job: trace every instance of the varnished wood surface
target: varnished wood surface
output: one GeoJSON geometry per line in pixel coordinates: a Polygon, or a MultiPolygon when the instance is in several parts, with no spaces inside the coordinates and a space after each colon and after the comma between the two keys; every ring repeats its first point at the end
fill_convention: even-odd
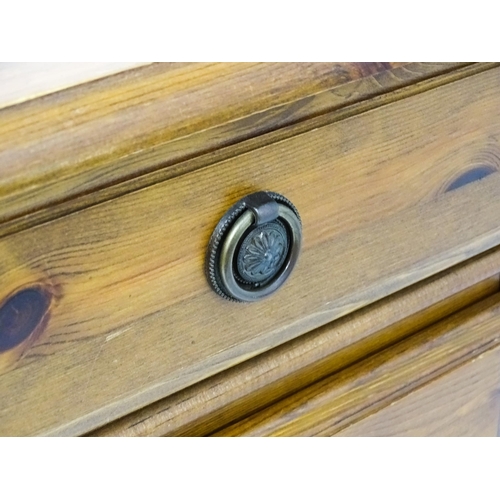
{"type": "Polygon", "coordinates": [[[222,148],[351,104],[460,68],[460,64],[411,64],[402,66],[397,63],[217,64],[176,64],[150,65],[0,110],[0,234],[16,231],[155,182],[158,177],[130,181],[149,172],[160,172],[159,177],[167,178],[212,163],[222,148]],[[207,155],[197,163],[178,164],[202,154],[207,155]],[[120,187],[109,190],[118,183],[120,187]]]}
{"type": "Polygon", "coordinates": [[[0,434],[82,434],[182,389],[500,244],[498,150],[500,127],[498,120],[500,69],[493,69],[245,154],[150,187],[0,240],[2,300],[17,290],[36,285],[52,292],[50,319],[41,337],[0,378],[0,394],[5,402],[0,411],[0,434]],[[203,273],[206,245],[214,226],[230,205],[245,194],[264,188],[289,196],[301,213],[304,230],[304,249],[291,279],[276,295],[260,303],[235,305],[219,298],[210,290],[203,273]],[[494,168],[494,173],[450,191],[449,185],[479,164],[494,168]]]}
{"type": "Polygon", "coordinates": [[[117,73],[149,64],[138,62],[103,62],[57,63],[28,63],[0,63],[0,109],[9,106],[53,93],[73,86],[82,84],[117,73]]]}
{"type": "Polygon", "coordinates": [[[500,348],[497,347],[472,359],[461,366],[413,392],[339,432],[339,436],[487,436],[500,436],[500,348]]]}
{"type": "Polygon", "coordinates": [[[272,350],[112,423],[94,432],[93,436],[176,436],[180,435],[201,436],[209,434],[266,406],[360,359],[432,324],[454,312],[499,291],[500,249],[409,288],[272,350]]]}
{"type": "MultiPolygon", "coordinates": [[[[458,432],[459,425],[455,427],[453,414],[449,416],[451,421],[439,432],[439,424],[443,424],[443,415],[448,405],[459,413],[474,412],[475,399],[484,399],[484,391],[491,398],[492,391],[498,390],[500,371],[497,363],[500,346],[500,295],[498,293],[404,340],[397,344],[315,384],[255,414],[216,433],[220,436],[314,436],[333,436],[350,425],[354,434],[356,422],[383,408],[386,416],[391,415],[391,410],[386,408],[403,397],[417,405],[409,415],[399,413],[400,422],[408,417],[409,429],[422,425],[418,434],[427,434],[427,425],[434,426],[434,432],[445,434],[458,432]],[[436,379],[469,361],[480,359],[481,355],[495,349],[495,355],[479,368],[479,372],[465,369],[458,372],[434,386],[436,379]],[[424,413],[433,407],[436,411],[435,419],[424,413]],[[427,384],[428,389],[415,396],[414,392],[427,384]],[[439,392],[444,388],[452,389],[446,396],[439,392]],[[469,401],[464,397],[464,393],[469,395],[469,401]],[[456,395],[457,401],[450,403],[456,395]],[[432,422],[426,425],[426,419],[432,422]]],[[[498,423],[498,413],[493,412],[493,423],[491,412],[485,430],[491,431],[491,424],[498,423]]],[[[385,429],[391,433],[391,422],[387,420],[385,429]]]]}

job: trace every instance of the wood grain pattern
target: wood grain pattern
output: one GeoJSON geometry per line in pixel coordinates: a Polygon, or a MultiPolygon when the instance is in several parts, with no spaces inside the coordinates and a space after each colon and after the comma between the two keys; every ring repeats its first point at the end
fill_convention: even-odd
{"type": "Polygon", "coordinates": [[[160,177],[167,178],[214,162],[213,152],[234,144],[339,108],[462,67],[458,64],[412,64],[399,67],[397,63],[252,64],[158,64],[140,68],[15,106],[0,111],[0,212],[1,234],[13,232],[156,182],[158,177],[129,182],[147,173],[162,170],[160,177]],[[204,160],[183,166],[178,163],[206,153],[204,160]],[[129,181],[119,188],[109,190],[109,186],[129,181]],[[108,187],[104,194],[95,192],[108,187]]]}
{"type": "Polygon", "coordinates": [[[500,251],[497,250],[424,282],[413,286],[343,318],[298,338],[141,410],[116,421],[92,433],[95,436],[177,436],[181,435],[200,436],[209,434],[321,379],[326,376],[429,325],[458,310],[499,291],[499,275],[487,277],[500,272],[500,251]]]}
{"type": "Polygon", "coordinates": [[[500,130],[498,119],[500,69],[494,69],[248,153],[153,186],[0,240],[0,274],[4,298],[29,283],[59,286],[62,293],[47,326],[45,341],[34,344],[13,370],[0,376],[0,393],[6,402],[0,410],[0,434],[81,434],[182,389],[500,244],[500,229],[497,216],[500,210],[500,175],[496,173],[446,193],[452,180],[488,157],[495,170],[500,130]],[[217,297],[209,288],[203,272],[206,244],[217,222],[231,204],[248,193],[263,189],[279,192],[291,199],[301,212],[304,230],[304,249],[290,281],[274,296],[260,303],[236,306],[217,297]]]}
{"type": "Polygon", "coordinates": [[[108,76],[117,73],[149,64],[138,62],[121,62],[39,63],[0,63],[0,109],[12,105],[59,91],[64,89],[108,76]]]}
{"type": "Polygon", "coordinates": [[[477,356],[458,368],[402,398],[393,402],[379,411],[361,420],[341,431],[337,435],[344,436],[499,436],[500,412],[500,348],[496,348],[477,356]]]}
{"type": "MultiPolygon", "coordinates": [[[[226,436],[244,435],[249,436],[290,436],[309,435],[328,436],[333,435],[350,425],[408,395],[416,402],[422,398],[411,393],[461,365],[493,349],[500,350],[500,293],[462,311],[339,373],[331,376],[217,433],[226,436]]],[[[488,363],[486,368],[492,368],[492,376],[476,383],[460,374],[454,380],[460,380],[464,384],[460,389],[454,388],[454,394],[458,393],[463,400],[462,390],[477,396],[479,391],[491,391],[492,385],[498,388],[499,374],[498,366],[488,363]]],[[[434,391],[432,401],[436,404],[438,392],[434,391]]],[[[443,405],[451,399],[449,393],[443,405]]],[[[480,371],[484,375],[484,366],[480,371]]]]}

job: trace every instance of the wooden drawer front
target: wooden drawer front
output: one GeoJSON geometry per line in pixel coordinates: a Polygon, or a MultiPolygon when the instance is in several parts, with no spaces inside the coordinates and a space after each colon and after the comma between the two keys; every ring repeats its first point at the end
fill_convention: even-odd
{"type": "Polygon", "coordinates": [[[387,349],[284,399],[278,403],[218,432],[218,436],[340,436],[385,435],[428,436],[497,435],[500,418],[500,294],[496,293],[491,297],[460,312],[387,349]]]}
{"type": "Polygon", "coordinates": [[[0,434],[80,434],[179,390],[499,244],[500,180],[498,172],[500,153],[500,123],[498,119],[500,70],[494,69],[312,131],[150,187],[0,240],[0,274],[4,307],[26,288],[38,294],[38,304],[43,310],[31,336],[21,330],[19,346],[0,353],[3,374],[0,378],[0,434]],[[264,189],[280,192],[297,205],[303,219],[304,247],[296,269],[284,287],[266,301],[250,304],[234,304],[220,299],[208,286],[203,271],[205,251],[211,231],[229,206],[245,194],[264,189]],[[483,176],[479,182],[466,182],[483,176]]]}

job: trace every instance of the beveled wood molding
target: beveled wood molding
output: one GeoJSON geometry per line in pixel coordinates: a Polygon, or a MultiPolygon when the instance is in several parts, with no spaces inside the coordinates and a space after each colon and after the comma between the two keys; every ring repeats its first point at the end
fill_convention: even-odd
{"type": "MultiPolygon", "coordinates": [[[[409,87],[420,92],[492,67],[488,64],[442,63],[301,63],[197,64],[165,63],[141,67],[51,94],[0,110],[0,236],[15,232],[187,172],[344,117],[350,114],[366,111],[367,107],[359,105],[369,101],[372,108],[388,101],[374,99],[409,87]]],[[[400,94],[388,99],[402,98],[406,95],[400,94]]]]}
{"type": "MultiPolygon", "coordinates": [[[[352,426],[353,435],[365,435],[356,433],[355,424],[396,402],[406,396],[473,360],[479,360],[488,352],[496,352],[495,361],[499,359],[500,339],[500,293],[495,294],[372,356],[316,383],[239,422],[217,432],[215,436],[333,436],[352,426]]],[[[498,390],[499,377],[497,363],[493,362],[479,380],[472,384],[481,389],[481,379],[490,391],[498,390]],[[488,381],[487,373],[493,374],[493,380],[488,381]]],[[[461,380],[461,385],[453,387],[454,396],[458,395],[463,385],[470,387],[471,380],[461,380]]],[[[462,414],[469,410],[465,404],[461,409],[462,414]]],[[[434,389],[430,396],[439,397],[434,389]]],[[[498,421],[498,412],[492,418],[498,421]]]]}

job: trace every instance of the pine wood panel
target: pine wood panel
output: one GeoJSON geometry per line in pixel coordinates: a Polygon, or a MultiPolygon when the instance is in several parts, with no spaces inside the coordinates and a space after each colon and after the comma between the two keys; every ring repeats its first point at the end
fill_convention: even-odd
{"type": "Polygon", "coordinates": [[[16,231],[158,181],[214,162],[214,150],[221,157],[221,148],[368,98],[424,80],[462,66],[458,64],[343,63],[205,64],[153,64],[5,109],[0,110],[0,234],[16,231]],[[130,180],[153,171],[160,171],[159,175],[131,182],[130,180]],[[178,163],[206,153],[201,162],[178,163]],[[114,184],[126,182],[123,186],[111,189],[114,184]]]}
{"type": "Polygon", "coordinates": [[[0,392],[4,404],[0,410],[0,434],[76,434],[88,431],[171,394],[500,244],[498,150],[500,127],[498,120],[500,69],[494,69],[303,134],[150,187],[0,240],[0,273],[4,302],[23,289],[41,287],[51,298],[47,314],[29,315],[31,322],[45,325],[30,347],[15,358],[0,379],[0,392]],[[258,304],[236,305],[222,300],[210,290],[203,273],[204,256],[210,233],[227,208],[241,196],[262,188],[284,193],[298,206],[304,225],[304,250],[291,280],[274,296],[258,304]],[[479,166],[490,168],[488,176],[449,191],[479,166]]]}
{"type": "Polygon", "coordinates": [[[92,433],[95,436],[203,436],[257,411],[376,351],[420,330],[469,305],[499,291],[500,250],[496,250],[402,291],[254,358],[112,423],[92,433]]]}
{"type": "MultiPolygon", "coordinates": [[[[397,344],[315,384],[215,434],[221,436],[328,436],[336,434],[348,426],[354,424],[370,414],[387,407],[407,395],[407,402],[413,403],[413,412],[408,415],[399,414],[400,419],[408,418],[409,429],[422,425],[420,432],[426,435],[428,426],[443,434],[459,432],[460,424],[455,425],[456,416],[451,415],[447,424],[443,422],[443,414],[449,410],[466,414],[471,411],[473,416],[475,403],[481,405],[485,398],[491,402],[491,392],[497,390],[500,377],[497,361],[500,348],[500,293],[490,297],[404,340],[397,344]],[[464,368],[435,384],[435,379],[471,360],[481,360],[481,354],[495,350],[495,356],[487,357],[478,370],[464,368]],[[433,415],[424,415],[433,405],[437,411],[433,415]],[[439,391],[444,388],[450,390],[445,396],[439,391]],[[416,389],[426,385],[422,392],[415,394],[416,389]],[[471,398],[466,404],[467,395],[471,398]]],[[[484,415],[485,419],[474,423],[472,430],[484,425],[481,433],[490,431],[498,421],[498,412],[494,411],[484,415]]],[[[384,409],[380,417],[391,414],[391,410],[384,409]]],[[[386,422],[386,429],[390,429],[390,422],[386,422]]]]}
{"type": "Polygon", "coordinates": [[[339,432],[338,436],[480,436],[492,437],[500,435],[500,348],[497,347],[474,358],[455,370],[428,384],[362,420],[339,432]]]}

